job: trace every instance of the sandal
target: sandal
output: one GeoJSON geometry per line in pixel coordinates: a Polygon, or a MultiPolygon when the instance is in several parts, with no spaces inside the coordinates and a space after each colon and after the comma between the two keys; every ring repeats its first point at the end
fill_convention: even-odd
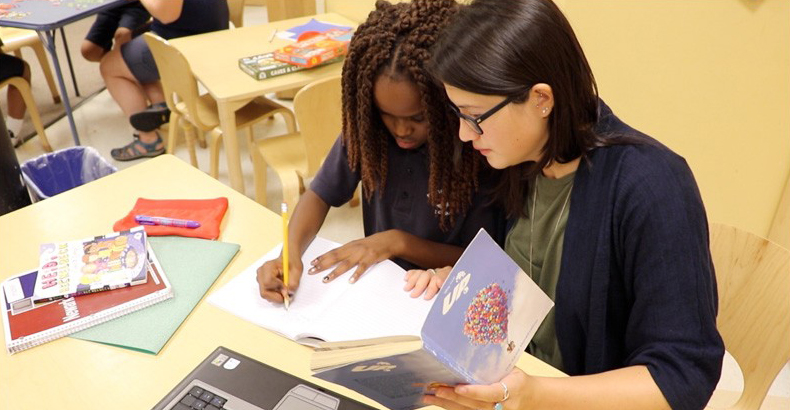
{"type": "Polygon", "coordinates": [[[148,158],[157,156],[165,153],[164,143],[157,132],[157,140],[152,143],[145,143],[140,140],[138,134],[134,134],[134,140],[130,143],[123,147],[111,149],[111,157],[118,161],[129,161],[148,157],[148,158]],[[161,144],[161,148],[156,147],[161,144]]]}
{"type": "Polygon", "coordinates": [[[155,103],[142,111],[131,115],[129,120],[132,126],[139,131],[148,132],[156,130],[164,124],[169,122],[170,112],[165,103],[155,103]]]}

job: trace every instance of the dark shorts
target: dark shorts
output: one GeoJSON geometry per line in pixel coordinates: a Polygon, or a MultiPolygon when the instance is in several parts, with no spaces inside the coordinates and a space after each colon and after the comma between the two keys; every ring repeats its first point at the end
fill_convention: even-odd
{"type": "Polygon", "coordinates": [[[0,81],[3,81],[7,79],[12,77],[23,76],[25,64],[22,60],[12,55],[0,53],[0,81]]]}
{"type": "Polygon", "coordinates": [[[160,77],[157,69],[155,61],[150,50],[144,40],[143,36],[137,36],[129,42],[121,46],[121,53],[126,64],[134,76],[140,84],[152,83],[158,81],[160,77]]]}
{"type": "Polygon", "coordinates": [[[134,3],[104,11],[98,14],[95,21],[86,36],[86,39],[106,50],[111,50],[113,39],[117,28],[122,27],[130,29],[134,35],[143,31],[151,15],[146,10],[138,1],[134,3]]]}

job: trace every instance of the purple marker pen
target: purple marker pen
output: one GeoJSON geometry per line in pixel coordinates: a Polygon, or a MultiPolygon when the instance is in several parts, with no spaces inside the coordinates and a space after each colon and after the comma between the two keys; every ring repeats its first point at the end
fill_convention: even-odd
{"type": "Polygon", "coordinates": [[[145,225],[156,225],[178,227],[193,229],[200,227],[202,225],[197,221],[160,217],[151,216],[143,215],[136,215],[135,220],[138,224],[145,225]]]}

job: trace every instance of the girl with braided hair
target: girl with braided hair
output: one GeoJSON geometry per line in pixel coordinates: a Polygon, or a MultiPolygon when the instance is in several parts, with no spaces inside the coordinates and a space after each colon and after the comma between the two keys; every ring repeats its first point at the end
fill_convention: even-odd
{"type": "MultiPolygon", "coordinates": [[[[443,88],[432,79],[425,67],[438,36],[459,7],[454,0],[415,0],[410,3],[391,4],[385,1],[378,1],[374,10],[353,36],[344,65],[342,79],[343,129],[320,170],[296,206],[289,225],[289,291],[293,292],[298,286],[303,269],[300,257],[320,228],[330,206],[341,206],[350,200],[361,182],[363,195],[363,216],[365,237],[351,242],[315,259],[307,272],[311,275],[337,265],[323,280],[328,282],[354,269],[349,281],[354,282],[373,264],[389,258],[405,269],[451,265],[459,258],[463,250],[482,226],[497,239],[504,231],[504,217],[482,194],[483,181],[478,178],[482,162],[469,146],[464,146],[457,139],[459,121],[450,108],[443,88]]],[[[281,279],[282,261],[282,256],[261,266],[257,273],[261,297],[282,304],[285,291],[281,279]]]]}

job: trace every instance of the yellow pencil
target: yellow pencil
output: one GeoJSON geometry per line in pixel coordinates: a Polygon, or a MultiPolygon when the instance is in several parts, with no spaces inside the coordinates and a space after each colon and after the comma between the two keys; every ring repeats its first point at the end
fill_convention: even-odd
{"type": "Polygon", "coordinates": [[[289,276],[289,263],[288,230],[288,211],[286,202],[282,202],[281,206],[281,210],[283,226],[283,246],[282,251],[283,255],[282,259],[283,263],[284,302],[285,308],[288,311],[290,300],[288,292],[289,276]]]}

